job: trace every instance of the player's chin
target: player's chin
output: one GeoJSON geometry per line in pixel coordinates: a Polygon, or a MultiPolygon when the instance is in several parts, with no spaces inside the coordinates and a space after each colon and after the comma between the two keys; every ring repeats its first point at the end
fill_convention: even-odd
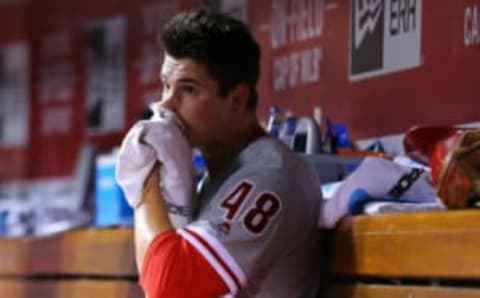
{"type": "Polygon", "coordinates": [[[196,145],[195,146],[196,141],[195,134],[192,130],[190,126],[189,126],[187,122],[183,121],[184,127],[184,134],[187,140],[190,145],[190,146],[195,147],[196,145]]]}

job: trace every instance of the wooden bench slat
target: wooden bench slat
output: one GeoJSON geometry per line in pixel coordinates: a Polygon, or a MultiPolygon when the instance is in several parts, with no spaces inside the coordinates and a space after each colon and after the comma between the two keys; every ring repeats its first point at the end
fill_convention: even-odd
{"type": "Polygon", "coordinates": [[[349,275],[384,276],[430,278],[453,278],[480,279],[480,211],[474,210],[410,213],[369,216],[358,216],[345,219],[335,233],[332,246],[332,273],[338,275],[349,275]]]}
{"type": "MultiPolygon", "coordinates": [[[[369,276],[382,277],[436,279],[435,278],[480,280],[480,210],[436,212],[372,216],[358,216],[345,219],[333,235],[331,265],[330,273],[335,276],[361,280],[369,276]]],[[[0,239],[0,297],[22,298],[27,297],[126,297],[130,298],[143,297],[136,283],[123,278],[136,276],[133,245],[133,234],[131,229],[116,228],[118,229],[82,229],[44,238],[0,239]],[[113,277],[118,279],[58,279],[25,280],[5,278],[11,276],[39,275],[43,278],[60,276],[73,274],[78,277],[86,276],[113,277]]],[[[329,288],[327,297],[367,298],[402,297],[458,297],[463,298],[480,297],[480,287],[468,288],[367,284],[355,284],[334,284],[329,288]]]]}
{"type": "Polygon", "coordinates": [[[480,297],[480,289],[465,288],[445,287],[412,286],[399,286],[363,284],[349,286],[343,285],[331,285],[325,298],[453,298],[476,298],[480,297]]]}
{"type": "Polygon", "coordinates": [[[0,239],[0,275],[37,274],[42,273],[93,275],[136,276],[136,269],[134,261],[133,234],[132,229],[115,228],[113,229],[84,229],[72,231],[49,237],[39,238],[0,239]]]}
{"type": "Polygon", "coordinates": [[[107,281],[85,280],[63,281],[30,281],[8,280],[0,280],[0,297],[17,298],[86,298],[84,297],[93,298],[144,298],[143,294],[140,288],[135,282],[121,281],[107,281]]]}

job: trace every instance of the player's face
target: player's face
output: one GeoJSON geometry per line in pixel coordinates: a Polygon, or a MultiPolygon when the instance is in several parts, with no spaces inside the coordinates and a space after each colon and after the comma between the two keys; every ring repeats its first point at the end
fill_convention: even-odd
{"type": "Polygon", "coordinates": [[[229,119],[229,98],[218,96],[218,83],[207,72],[203,66],[188,58],[176,59],[166,54],[161,71],[160,76],[163,86],[161,105],[173,111],[182,119],[186,126],[188,138],[193,146],[197,146],[202,147],[220,143],[228,131],[229,119]]]}

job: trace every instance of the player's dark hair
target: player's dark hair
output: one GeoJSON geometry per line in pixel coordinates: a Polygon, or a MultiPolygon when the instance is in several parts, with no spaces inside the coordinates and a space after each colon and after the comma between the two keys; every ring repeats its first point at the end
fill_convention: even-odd
{"type": "Polygon", "coordinates": [[[245,24],[227,15],[214,12],[210,10],[203,9],[198,11],[191,11],[178,14],[166,24],[161,35],[161,42],[167,54],[177,59],[189,58],[204,66],[209,74],[218,82],[220,96],[225,96],[236,86],[241,83],[247,83],[250,90],[250,95],[247,105],[248,110],[255,111],[258,98],[256,87],[259,75],[260,48],[245,24]]]}

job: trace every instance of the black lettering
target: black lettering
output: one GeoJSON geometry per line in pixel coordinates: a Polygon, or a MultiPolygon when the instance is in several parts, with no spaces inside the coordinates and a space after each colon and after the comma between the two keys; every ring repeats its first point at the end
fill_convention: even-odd
{"type": "Polygon", "coordinates": [[[364,1],[362,0],[357,0],[359,10],[362,11],[363,11],[364,7],[364,1]]]}
{"type": "Polygon", "coordinates": [[[402,189],[397,185],[396,185],[387,193],[391,196],[395,198],[397,198],[401,196],[402,194],[402,189]]]}
{"type": "Polygon", "coordinates": [[[415,19],[416,11],[416,0],[404,0],[404,8],[402,12],[403,18],[403,31],[404,33],[415,30],[416,26],[416,17],[415,19]]]}
{"type": "Polygon", "coordinates": [[[412,31],[416,29],[416,0],[391,0],[390,9],[390,34],[394,36],[402,33],[406,33],[412,31]]]}
{"type": "Polygon", "coordinates": [[[389,191],[388,194],[389,195],[395,198],[398,198],[404,194],[413,184],[420,176],[424,171],[423,169],[413,168],[410,172],[403,175],[402,176],[389,191]]]}
{"type": "Polygon", "coordinates": [[[399,31],[398,11],[400,10],[398,8],[399,4],[399,0],[391,0],[390,9],[390,34],[393,35],[397,35],[399,31]],[[397,7],[397,9],[394,8],[397,7]]]}
{"type": "Polygon", "coordinates": [[[190,212],[190,211],[189,207],[176,205],[169,202],[166,202],[168,211],[171,215],[172,214],[183,216],[189,216],[190,212]]]}

